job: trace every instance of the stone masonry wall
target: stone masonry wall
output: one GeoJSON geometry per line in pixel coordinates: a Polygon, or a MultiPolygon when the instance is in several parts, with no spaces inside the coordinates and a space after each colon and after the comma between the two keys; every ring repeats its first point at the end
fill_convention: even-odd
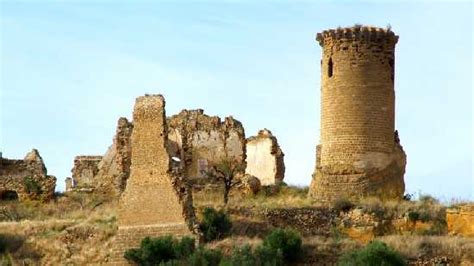
{"type": "Polygon", "coordinates": [[[223,123],[219,117],[206,115],[202,109],[196,110],[183,110],[179,114],[171,116],[168,120],[169,124],[169,150],[172,156],[177,157],[181,159],[181,167],[184,171],[185,176],[191,178],[198,178],[203,176],[203,171],[208,171],[213,164],[225,157],[229,157],[234,158],[241,163],[245,163],[245,136],[244,129],[241,123],[231,117],[226,117],[223,123]]]}
{"type": "Polygon", "coordinates": [[[76,156],[74,163],[74,167],[72,170],[72,187],[71,180],[66,179],[67,187],[71,188],[66,191],[85,191],[109,194],[117,198],[122,193],[125,188],[130,171],[131,157],[131,136],[133,128],[133,124],[123,117],[120,117],[117,123],[116,133],[113,139],[113,143],[107,150],[104,156],[76,156]]]}
{"type": "Polygon", "coordinates": [[[323,49],[323,57],[321,61],[321,139],[317,157],[319,163],[316,167],[310,191],[310,196],[325,201],[340,197],[359,197],[363,195],[370,194],[386,197],[403,197],[404,187],[403,176],[405,171],[406,157],[395,136],[394,53],[398,37],[392,31],[378,28],[354,26],[356,27],[324,31],[317,35],[317,40],[323,49]]]}
{"type": "Polygon", "coordinates": [[[133,129],[133,124],[123,117],[120,117],[117,123],[116,133],[113,140],[113,144],[109,148],[103,157],[103,158],[99,164],[99,171],[97,175],[97,182],[96,191],[103,193],[107,193],[118,196],[125,190],[127,180],[130,174],[131,156],[131,137],[133,129]]]}
{"type": "Polygon", "coordinates": [[[257,177],[263,186],[276,185],[283,181],[285,171],[284,158],[284,154],[279,146],[276,137],[267,129],[259,131],[257,136],[254,136],[247,139],[246,150],[246,174],[248,174],[257,177]]]}
{"type": "Polygon", "coordinates": [[[189,188],[182,178],[172,175],[171,171],[170,156],[167,150],[167,126],[165,112],[165,101],[161,95],[137,97],[133,114],[134,129],[132,135],[131,171],[125,190],[120,199],[118,214],[118,231],[112,254],[112,264],[127,265],[122,255],[127,249],[138,247],[141,240],[146,236],[155,237],[168,234],[180,236],[193,234],[197,227],[194,220],[194,211],[192,205],[192,198],[189,192],[189,188]]]}
{"type": "Polygon", "coordinates": [[[98,166],[101,160],[102,160],[102,156],[76,156],[74,160],[74,166],[72,170],[71,169],[72,175],[72,184],[75,189],[92,189],[96,182],[94,177],[95,177],[99,170],[98,166]]]}
{"type": "Polygon", "coordinates": [[[53,198],[56,184],[56,178],[53,176],[47,175],[47,170],[39,153],[36,149],[34,149],[27,154],[23,160],[12,160],[0,157],[0,201],[5,193],[12,192],[16,192],[19,200],[33,199],[36,200],[48,200],[53,198]]]}

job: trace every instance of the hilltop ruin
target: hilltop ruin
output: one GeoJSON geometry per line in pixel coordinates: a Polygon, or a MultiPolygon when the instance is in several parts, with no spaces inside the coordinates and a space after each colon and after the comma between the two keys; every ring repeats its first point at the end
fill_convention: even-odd
{"type": "Polygon", "coordinates": [[[26,155],[24,159],[20,160],[7,159],[0,156],[0,200],[9,199],[28,200],[49,200],[53,198],[55,189],[56,181],[55,177],[47,174],[47,170],[43,161],[39,153],[36,149],[34,149],[26,155]]]}

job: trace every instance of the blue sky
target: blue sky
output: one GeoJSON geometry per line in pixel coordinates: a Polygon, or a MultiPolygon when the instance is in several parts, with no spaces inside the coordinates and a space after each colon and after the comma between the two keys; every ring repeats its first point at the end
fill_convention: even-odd
{"type": "Polygon", "coordinates": [[[117,120],[121,115],[130,118],[135,98],[146,93],[161,93],[166,97],[168,115],[175,114],[182,109],[203,108],[209,114],[223,116],[232,115],[244,123],[247,137],[253,135],[260,129],[269,128],[277,136],[286,156],[286,183],[308,186],[314,168],[315,146],[319,140],[320,68],[321,49],[315,41],[315,34],[325,29],[358,23],[385,27],[388,23],[400,37],[396,50],[396,126],[408,157],[406,178],[407,192],[432,194],[444,200],[457,199],[474,199],[472,124],[473,106],[472,84],[473,38],[472,3],[466,2],[398,2],[382,3],[322,2],[318,4],[306,2],[253,3],[249,2],[113,2],[109,1],[65,2],[28,1],[19,3],[1,1],[0,149],[7,158],[22,158],[32,147],[39,149],[50,174],[57,176],[59,191],[64,188],[64,177],[70,176],[74,155],[103,154],[112,141],[117,120]]]}

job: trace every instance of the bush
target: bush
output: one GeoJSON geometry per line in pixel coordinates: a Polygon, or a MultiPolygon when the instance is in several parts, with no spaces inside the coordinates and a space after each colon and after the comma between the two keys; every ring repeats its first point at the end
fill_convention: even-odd
{"type": "Polygon", "coordinates": [[[209,242],[214,240],[223,238],[229,234],[232,226],[229,216],[222,210],[218,211],[212,208],[205,208],[203,212],[203,219],[200,225],[200,230],[202,231],[205,241],[209,242]]]}
{"type": "Polygon", "coordinates": [[[253,252],[249,245],[243,245],[245,246],[234,248],[234,249],[231,257],[223,261],[220,265],[223,266],[240,266],[244,265],[261,266],[278,266],[283,265],[283,258],[282,254],[280,250],[276,250],[268,246],[260,245],[253,252]]]}
{"type": "Polygon", "coordinates": [[[201,266],[215,266],[219,265],[222,259],[222,254],[220,250],[204,249],[206,248],[200,247],[195,252],[190,255],[188,259],[184,265],[201,266]]]}
{"type": "Polygon", "coordinates": [[[380,241],[373,241],[364,248],[344,254],[338,261],[338,265],[345,266],[376,266],[383,265],[392,266],[407,265],[402,256],[395,251],[384,243],[380,241]]]}
{"type": "Polygon", "coordinates": [[[349,199],[345,198],[338,198],[340,199],[336,199],[333,203],[333,209],[339,213],[340,211],[346,212],[350,211],[354,206],[354,205],[349,199]]]}
{"type": "Polygon", "coordinates": [[[420,214],[416,211],[412,211],[408,212],[408,217],[411,222],[417,222],[420,218],[420,214]]]}
{"type": "Polygon", "coordinates": [[[241,247],[234,247],[231,257],[225,260],[221,263],[221,266],[231,266],[250,265],[258,265],[257,260],[255,256],[252,251],[251,247],[249,245],[245,245],[241,247]]]}
{"type": "Polygon", "coordinates": [[[255,251],[255,255],[257,259],[257,265],[274,266],[279,266],[284,265],[283,262],[283,255],[281,250],[280,249],[276,250],[268,246],[262,245],[257,247],[255,251]]]}
{"type": "Polygon", "coordinates": [[[141,242],[140,248],[127,250],[124,255],[125,259],[136,263],[140,265],[155,265],[173,260],[187,258],[190,254],[194,252],[194,239],[188,237],[184,237],[180,240],[174,239],[171,235],[158,238],[152,238],[146,237],[141,242]]]}
{"type": "Polygon", "coordinates": [[[290,230],[276,229],[271,232],[264,240],[263,245],[265,248],[269,248],[275,251],[280,251],[285,261],[291,262],[295,261],[301,257],[302,251],[302,242],[301,238],[297,232],[290,230]]]}
{"type": "Polygon", "coordinates": [[[0,235],[0,255],[6,253],[7,249],[7,244],[8,244],[6,240],[6,237],[4,235],[0,235]]]}
{"type": "Polygon", "coordinates": [[[37,181],[32,178],[27,176],[28,177],[24,177],[23,184],[24,182],[25,189],[27,193],[32,194],[37,194],[35,195],[41,194],[42,190],[41,187],[37,181]]]}

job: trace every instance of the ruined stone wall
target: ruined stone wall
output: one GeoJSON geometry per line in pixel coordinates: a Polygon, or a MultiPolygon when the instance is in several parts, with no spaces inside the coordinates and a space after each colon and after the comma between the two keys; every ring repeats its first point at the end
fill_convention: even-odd
{"type": "Polygon", "coordinates": [[[355,197],[368,194],[390,197],[402,197],[404,190],[403,176],[406,162],[403,150],[396,142],[394,135],[395,129],[394,52],[398,37],[392,31],[378,28],[356,26],[356,27],[325,31],[317,35],[317,40],[323,49],[323,57],[321,61],[321,125],[320,154],[317,154],[317,159],[320,163],[316,167],[310,192],[311,196],[323,200],[344,196],[355,197]]]}
{"type": "Polygon", "coordinates": [[[131,155],[131,171],[126,188],[119,201],[118,220],[119,226],[112,257],[112,263],[119,264],[126,264],[123,258],[123,254],[127,249],[138,247],[141,240],[147,236],[156,237],[168,234],[179,236],[192,234],[196,228],[194,221],[194,211],[192,205],[192,198],[189,193],[189,189],[183,179],[172,175],[171,171],[170,156],[167,150],[167,137],[168,133],[165,112],[165,101],[161,95],[153,95],[149,96],[143,96],[136,99],[133,117],[134,128],[131,141],[133,147],[131,155]]]}
{"type": "Polygon", "coordinates": [[[276,185],[283,181],[285,171],[284,158],[284,154],[279,146],[276,137],[267,129],[259,131],[257,136],[254,136],[247,139],[246,148],[246,174],[254,176],[258,178],[263,186],[276,185]]]}
{"type": "Polygon", "coordinates": [[[67,191],[85,191],[109,194],[113,196],[119,196],[124,190],[126,185],[126,181],[129,177],[131,160],[131,136],[133,128],[133,124],[123,117],[120,117],[117,123],[116,133],[113,139],[113,143],[107,150],[104,156],[77,156],[74,161],[74,167],[72,170],[72,186],[70,180],[66,180],[67,191]]]}
{"type": "Polygon", "coordinates": [[[241,163],[245,163],[245,136],[244,129],[241,123],[231,117],[226,117],[223,123],[218,116],[207,116],[202,109],[196,110],[183,110],[179,114],[171,116],[168,120],[169,124],[169,131],[168,135],[169,141],[169,150],[172,156],[177,157],[181,159],[181,167],[184,171],[185,176],[192,178],[198,178],[203,176],[202,172],[208,171],[213,164],[226,157],[234,158],[241,163]]]}
{"type": "Polygon", "coordinates": [[[33,199],[38,200],[48,200],[53,198],[55,189],[56,179],[54,176],[47,175],[47,170],[41,157],[36,149],[34,149],[27,154],[23,160],[12,160],[0,157],[0,201],[6,193],[15,192],[18,196],[19,200],[33,199]]]}
{"type": "Polygon", "coordinates": [[[74,160],[74,166],[72,170],[71,169],[72,175],[72,179],[73,187],[77,188],[86,189],[92,188],[95,184],[95,177],[99,170],[98,166],[101,160],[102,160],[102,156],[76,156],[74,160]]]}
{"type": "Polygon", "coordinates": [[[109,148],[98,165],[99,171],[96,178],[97,180],[96,190],[99,192],[109,193],[118,196],[125,190],[127,180],[130,174],[131,156],[131,137],[133,129],[133,124],[123,117],[120,117],[117,123],[116,133],[113,140],[113,144],[109,148]]]}

